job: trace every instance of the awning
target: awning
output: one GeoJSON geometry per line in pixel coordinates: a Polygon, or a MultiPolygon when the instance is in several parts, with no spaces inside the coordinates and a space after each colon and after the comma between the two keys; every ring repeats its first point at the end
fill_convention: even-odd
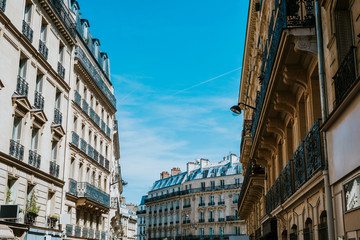
{"type": "Polygon", "coordinates": [[[0,239],[15,239],[15,238],[13,231],[6,225],[4,225],[0,224],[0,239]]]}

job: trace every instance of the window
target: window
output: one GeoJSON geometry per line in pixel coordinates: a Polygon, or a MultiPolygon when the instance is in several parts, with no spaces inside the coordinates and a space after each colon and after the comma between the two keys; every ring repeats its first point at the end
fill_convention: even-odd
{"type": "Polygon", "coordinates": [[[48,191],[48,195],[46,209],[46,216],[49,217],[54,212],[52,212],[55,207],[54,204],[55,206],[55,199],[54,195],[56,194],[49,192],[48,191]]]}
{"type": "Polygon", "coordinates": [[[214,203],[214,196],[210,196],[209,199],[209,205],[213,205],[214,203]]]}
{"type": "Polygon", "coordinates": [[[36,80],[36,86],[35,88],[36,92],[41,93],[42,93],[43,81],[43,76],[42,74],[38,74],[36,80]]]}
{"type": "Polygon", "coordinates": [[[32,130],[31,145],[31,149],[32,151],[37,153],[38,151],[39,136],[39,132],[40,132],[38,128],[33,128],[32,130]]]}
{"type": "Polygon", "coordinates": [[[238,196],[238,194],[234,194],[233,197],[233,203],[238,203],[239,194],[238,196]]]}
{"type": "Polygon", "coordinates": [[[101,119],[104,120],[104,109],[102,107],[101,112],[101,119]]]}
{"type": "Polygon", "coordinates": [[[81,129],[81,136],[83,140],[85,137],[85,124],[82,124],[81,129]]]}
{"type": "Polygon", "coordinates": [[[28,24],[32,23],[31,22],[32,12],[32,6],[31,2],[26,2],[24,16],[24,21],[28,24]]]}
{"type": "Polygon", "coordinates": [[[213,228],[210,228],[209,231],[209,235],[212,236],[213,236],[214,232],[213,228]]]}
{"type": "Polygon", "coordinates": [[[80,81],[77,77],[76,82],[76,91],[79,92],[80,90],[80,81]]]}
{"type": "Polygon", "coordinates": [[[17,180],[10,177],[9,176],[7,183],[7,187],[6,200],[6,204],[16,204],[17,186],[17,180]]]}
{"type": "Polygon", "coordinates": [[[22,120],[22,118],[17,116],[15,116],[14,119],[13,130],[12,139],[17,142],[20,143],[21,139],[22,120]]]}
{"type": "Polygon", "coordinates": [[[204,200],[202,196],[200,196],[200,204],[201,206],[204,202],[204,200]]]}
{"type": "Polygon", "coordinates": [[[21,58],[19,64],[18,75],[24,79],[26,78],[27,63],[27,59],[25,58],[21,58]]]}
{"type": "Polygon", "coordinates": [[[220,180],[220,184],[221,188],[224,188],[225,184],[225,181],[224,180],[220,180]]]}
{"type": "Polygon", "coordinates": [[[235,235],[239,235],[240,233],[240,227],[234,227],[234,233],[235,235]]]}
{"type": "Polygon", "coordinates": [[[101,155],[103,152],[103,141],[100,141],[100,150],[99,151],[101,155]]]}
{"type": "Polygon", "coordinates": [[[97,149],[97,137],[94,133],[94,148],[97,149]]]}
{"type": "Polygon", "coordinates": [[[46,22],[43,21],[41,25],[40,34],[40,40],[44,43],[46,43],[47,33],[47,26],[48,26],[46,22]]]}
{"type": "Polygon", "coordinates": [[[59,61],[62,65],[64,62],[64,44],[63,46],[61,42],[60,44],[59,49],[59,61]]]}
{"type": "Polygon", "coordinates": [[[239,186],[240,184],[240,179],[238,178],[235,179],[235,184],[239,186]]]}
{"type": "Polygon", "coordinates": [[[201,182],[201,189],[204,190],[205,190],[205,182],[201,182]]]}
{"type": "Polygon", "coordinates": [[[91,144],[92,140],[92,132],[93,131],[89,130],[88,137],[88,144],[92,145],[91,144]]]}
{"type": "Polygon", "coordinates": [[[94,104],[94,98],[92,94],[90,97],[90,106],[93,110],[94,104]]]}
{"type": "Polygon", "coordinates": [[[55,162],[57,161],[58,149],[58,143],[57,141],[53,141],[52,143],[51,156],[52,161],[55,162]]]}
{"type": "Polygon", "coordinates": [[[77,130],[77,125],[78,119],[75,115],[74,118],[73,125],[74,123],[73,128],[74,132],[78,131],[77,130]]]}
{"type": "Polygon", "coordinates": [[[200,212],[200,220],[204,220],[204,213],[202,212],[200,212]]]}
{"type": "Polygon", "coordinates": [[[61,103],[61,93],[60,91],[56,91],[55,102],[55,109],[59,109],[60,111],[61,103]]]}
{"type": "Polygon", "coordinates": [[[215,181],[211,181],[211,189],[215,189],[215,181]]]}
{"type": "Polygon", "coordinates": [[[109,115],[107,115],[107,125],[109,125],[109,115]]]}
{"type": "Polygon", "coordinates": [[[204,235],[204,228],[200,228],[200,231],[199,232],[201,237],[205,236],[204,235]]]}
{"type": "Polygon", "coordinates": [[[219,229],[219,233],[221,236],[224,235],[224,227],[220,227],[219,229]]]}

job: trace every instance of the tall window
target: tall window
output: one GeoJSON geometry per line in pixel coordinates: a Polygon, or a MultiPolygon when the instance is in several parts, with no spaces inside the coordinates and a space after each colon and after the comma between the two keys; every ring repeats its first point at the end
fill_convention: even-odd
{"type": "Polygon", "coordinates": [[[92,131],[89,130],[88,137],[88,144],[90,144],[91,146],[92,138],[92,131]]]}
{"type": "Polygon", "coordinates": [[[74,122],[73,123],[74,125],[73,126],[74,132],[77,132],[77,129],[78,119],[75,115],[74,117],[74,122]]]}
{"type": "Polygon", "coordinates": [[[351,15],[349,8],[349,0],[344,0],[342,1],[337,1],[337,3],[335,9],[335,19],[336,37],[338,53],[339,65],[340,65],[343,60],[353,44],[352,30],[351,15]]]}
{"type": "Polygon", "coordinates": [[[200,212],[200,220],[204,220],[204,212],[200,212]]]}
{"type": "Polygon", "coordinates": [[[62,65],[64,62],[64,44],[63,46],[61,42],[60,44],[59,49],[59,61],[62,65]]]}
{"type": "Polygon", "coordinates": [[[17,116],[15,116],[14,119],[13,130],[12,139],[17,142],[19,143],[21,142],[21,138],[22,122],[22,118],[17,116]]]}
{"type": "Polygon", "coordinates": [[[17,186],[17,179],[9,177],[7,183],[7,187],[6,200],[6,204],[16,204],[17,186]]]}
{"type": "Polygon", "coordinates": [[[224,227],[220,227],[219,229],[219,233],[221,236],[224,235],[224,227]]]}
{"type": "Polygon", "coordinates": [[[220,186],[223,188],[225,185],[225,181],[224,180],[220,180],[220,186]]]}
{"type": "Polygon", "coordinates": [[[55,102],[55,108],[60,110],[61,102],[61,93],[60,91],[56,91],[55,102]]]}
{"type": "Polygon", "coordinates": [[[219,219],[223,219],[223,213],[221,209],[219,212],[219,219]]]}
{"type": "Polygon", "coordinates": [[[205,182],[201,182],[201,189],[204,190],[205,190],[205,182]]]}
{"type": "Polygon", "coordinates": [[[215,189],[215,181],[211,181],[211,189],[215,189]]]}
{"type": "Polygon", "coordinates": [[[204,228],[200,228],[200,231],[199,232],[201,237],[205,236],[204,235],[204,228]]]}
{"type": "Polygon", "coordinates": [[[240,227],[234,227],[234,233],[235,235],[239,235],[240,233],[240,227]]]}
{"type": "Polygon", "coordinates": [[[48,192],[47,204],[46,209],[46,215],[48,218],[51,214],[52,215],[53,212],[52,212],[55,206],[54,207],[55,198],[54,193],[48,192]]]}
{"type": "Polygon", "coordinates": [[[43,83],[43,76],[42,74],[38,74],[36,80],[36,85],[35,90],[40,93],[42,93],[43,83]]]}
{"type": "Polygon", "coordinates": [[[32,151],[37,153],[38,151],[39,136],[39,132],[40,132],[38,128],[33,128],[32,130],[31,145],[31,149],[32,151]]]}
{"type": "Polygon", "coordinates": [[[77,77],[76,82],[76,91],[79,92],[80,90],[80,81],[77,77]]]}
{"type": "Polygon", "coordinates": [[[235,180],[235,184],[238,185],[240,185],[240,179],[236,178],[235,180]]]}
{"type": "Polygon", "coordinates": [[[57,161],[58,153],[58,143],[57,141],[53,141],[52,143],[51,158],[53,162],[56,162],[57,161]]]}
{"type": "Polygon", "coordinates": [[[85,139],[85,124],[82,124],[81,127],[81,135],[82,139],[85,139]]]}
{"type": "Polygon", "coordinates": [[[239,195],[238,194],[234,194],[233,196],[234,200],[233,198],[233,203],[237,203],[238,201],[239,195]]]}
{"type": "Polygon", "coordinates": [[[209,211],[209,220],[213,220],[214,216],[213,215],[213,211],[209,211]]]}
{"type": "Polygon", "coordinates": [[[90,106],[93,110],[94,104],[94,98],[92,94],[90,97],[90,106]]]}
{"type": "Polygon", "coordinates": [[[83,97],[86,101],[87,97],[87,89],[84,85],[83,96],[83,97]]]}
{"type": "Polygon", "coordinates": [[[29,24],[31,23],[32,11],[32,6],[31,2],[26,2],[24,16],[24,21],[29,24]]]}
{"type": "Polygon", "coordinates": [[[19,64],[18,75],[24,79],[26,78],[27,63],[27,59],[25,58],[21,58],[19,64]]]}
{"type": "Polygon", "coordinates": [[[40,40],[44,43],[46,43],[47,33],[47,27],[48,25],[44,22],[42,22],[40,32],[40,40]]]}
{"type": "Polygon", "coordinates": [[[214,232],[213,228],[210,228],[209,231],[209,235],[212,236],[213,236],[214,232]]]}

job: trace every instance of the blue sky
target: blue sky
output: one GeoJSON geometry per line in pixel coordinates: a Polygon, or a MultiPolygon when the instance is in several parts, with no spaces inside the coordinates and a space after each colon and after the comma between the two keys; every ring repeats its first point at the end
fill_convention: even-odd
{"type": "Polygon", "coordinates": [[[248,0],[103,0],[100,5],[98,0],[79,1],[82,17],[90,21],[90,30],[93,36],[100,39],[101,50],[107,52],[111,62],[111,74],[117,100],[117,118],[119,123],[122,176],[128,183],[123,193],[128,203],[138,204],[162,171],[177,167],[186,170],[186,162],[201,158],[207,158],[211,161],[219,161],[230,152],[239,154],[242,118],[233,116],[228,108],[237,103],[242,63],[248,7],[248,0]]]}

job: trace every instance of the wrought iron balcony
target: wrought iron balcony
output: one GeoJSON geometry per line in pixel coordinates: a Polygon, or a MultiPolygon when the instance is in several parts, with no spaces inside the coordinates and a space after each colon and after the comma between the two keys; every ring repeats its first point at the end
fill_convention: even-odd
{"type": "Polygon", "coordinates": [[[293,188],[294,190],[292,179],[293,179],[293,175],[291,170],[292,168],[293,160],[289,160],[289,161],[283,169],[282,172],[283,190],[283,201],[286,201],[293,193],[293,188]]]}
{"type": "Polygon", "coordinates": [[[41,156],[35,152],[31,150],[29,150],[29,165],[33,166],[39,169],[40,168],[41,160],[41,156]]]}
{"type": "Polygon", "coordinates": [[[225,201],[220,201],[219,200],[218,205],[225,205],[225,201]]]}
{"type": "Polygon", "coordinates": [[[89,144],[88,145],[87,154],[90,158],[94,158],[94,151],[93,147],[89,144]]]}
{"type": "Polygon", "coordinates": [[[77,237],[81,237],[81,227],[79,226],[75,226],[75,236],[77,237]]]}
{"type": "Polygon", "coordinates": [[[191,204],[185,204],[187,205],[183,205],[183,209],[187,208],[191,208],[191,204]]]}
{"type": "Polygon", "coordinates": [[[75,90],[74,96],[74,100],[76,104],[80,107],[81,107],[81,96],[78,92],[78,91],[75,90]]]}
{"type": "Polygon", "coordinates": [[[66,227],[66,235],[68,236],[72,236],[73,234],[73,225],[67,224],[66,227]]]}
{"type": "Polygon", "coordinates": [[[23,21],[22,32],[27,39],[31,42],[32,42],[33,38],[33,31],[28,23],[24,20],[23,21]]]}
{"type": "Polygon", "coordinates": [[[54,111],[54,123],[58,125],[61,125],[62,123],[62,114],[59,109],[55,108],[54,111]]]}
{"type": "Polygon", "coordinates": [[[99,203],[109,208],[110,206],[110,195],[94,186],[89,183],[85,182],[79,182],[77,186],[77,196],[79,197],[83,197],[91,199],[91,200],[99,203]]]}
{"type": "Polygon", "coordinates": [[[28,84],[25,79],[18,75],[17,80],[17,86],[16,91],[19,95],[23,96],[27,96],[28,94],[28,84]]]}
{"type": "Polygon", "coordinates": [[[100,154],[99,159],[99,163],[100,165],[104,165],[104,156],[100,154]]]}
{"type": "Polygon", "coordinates": [[[340,65],[337,72],[336,73],[333,78],[334,79],[335,89],[335,101],[338,106],[356,81],[357,79],[356,58],[356,47],[351,47],[349,51],[344,59],[340,65]]]}
{"type": "Polygon", "coordinates": [[[58,62],[57,72],[62,79],[66,78],[65,77],[65,69],[62,64],[63,63],[58,62]]]}
{"type": "Polygon", "coordinates": [[[76,134],[73,130],[72,135],[72,144],[74,144],[77,148],[79,145],[79,138],[78,134],[76,134]]]}
{"type": "Polygon", "coordinates": [[[42,40],[39,40],[39,51],[42,56],[47,60],[48,58],[48,49],[45,44],[42,40]]]}
{"type": "Polygon", "coordinates": [[[10,155],[15,158],[22,161],[23,160],[24,152],[24,146],[17,142],[11,139],[10,140],[10,155]]]}
{"type": "Polygon", "coordinates": [[[235,221],[239,220],[239,217],[235,215],[231,216],[226,216],[226,221],[235,221]]]}
{"type": "Polygon", "coordinates": [[[69,193],[75,196],[77,196],[77,181],[71,178],[69,178],[69,193]]]}
{"type": "Polygon", "coordinates": [[[215,206],[215,202],[210,202],[209,201],[208,206],[215,206]]]}
{"type": "Polygon", "coordinates": [[[95,150],[94,150],[93,154],[93,158],[97,163],[99,160],[99,153],[95,150]]]}
{"type": "Polygon", "coordinates": [[[199,223],[204,223],[205,221],[205,219],[199,219],[199,223]]]}
{"type": "Polygon", "coordinates": [[[97,85],[113,107],[116,108],[116,101],[115,97],[111,92],[109,88],[108,88],[99,74],[96,67],[95,68],[89,59],[88,59],[86,55],[80,47],[76,48],[75,56],[80,62],[91,76],[97,85]]]}
{"type": "Polygon", "coordinates": [[[106,130],[106,134],[108,137],[112,137],[111,136],[110,133],[111,135],[110,129],[107,125],[106,130]]]}
{"type": "Polygon", "coordinates": [[[50,175],[51,175],[58,178],[59,176],[59,165],[54,161],[50,161],[50,166],[49,171],[50,175]]]}
{"type": "Polygon", "coordinates": [[[208,222],[215,222],[214,219],[215,218],[210,218],[209,217],[208,222]]]}
{"type": "Polygon", "coordinates": [[[90,118],[95,122],[95,112],[90,106],[89,114],[90,118]]]}
{"type": "Polygon", "coordinates": [[[305,171],[306,173],[305,162],[304,143],[303,140],[294,153],[293,158],[294,156],[294,173],[295,177],[294,181],[295,185],[295,191],[298,189],[305,183],[306,180],[305,171]]]}
{"type": "Polygon", "coordinates": [[[87,114],[88,114],[88,110],[89,108],[88,104],[85,100],[84,98],[82,101],[82,110],[87,114]]]}
{"type": "Polygon", "coordinates": [[[282,202],[282,184],[281,184],[282,182],[281,175],[275,180],[274,185],[274,202],[275,208],[279,206],[282,202]]]}
{"type": "Polygon", "coordinates": [[[223,218],[218,218],[218,222],[224,222],[226,220],[223,218]]]}
{"type": "Polygon", "coordinates": [[[101,232],[101,240],[105,240],[106,238],[106,232],[102,231],[104,232],[101,232]]]}
{"type": "Polygon", "coordinates": [[[272,186],[269,190],[265,196],[265,203],[266,213],[269,214],[273,211],[275,207],[274,206],[274,187],[272,186]]]}
{"type": "Polygon", "coordinates": [[[89,232],[88,228],[85,228],[85,226],[82,230],[82,237],[88,237],[88,230],[89,232]]]}
{"type": "Polygon", "coordinates": [[[69,10],[61,0],[49,0],[56,11],[58,15],[62,20],[65,25],[68,29],[71,35],[75,38],[76,34],[76,27],[75,20],[73,19],[71,14],[69,10]]]}
{"type": "Polygon", "coordinates": [[[36,91],[35,92],[35,96],[34,105],[36,108],[37,109],[43,109],[44,105],[44,98],[40,92],[36,91]]]}
{"type": "Polygon", "coordinates": [[[201,207],[205,206],[205,203],[203,202],[201,203],[199,203],[199,207],[201,207]]]}
{"type": "Polygon", "coordinates": [[[95,112],[95,122],[99,127],[100,125],[100,119],[99,114],[98,116],[95,112]]]}
{"type": "Polygon", "coordinates": [[[310,179],[317,171],[323,167],[322,156],[321,140],[320,131],[320,122],[321,121],[317,120],[311,129],[307,134],[305,138],[305,143],[306,169],[306,173],[307,179],[310,179]]]}
{"type": "Polygon", "coordinates": [[[106,126],[104,121],[102,119],[101,122],[101,128],[104,133],[106,132],[106,126]]]}
{"type": "Polygon", "coordinates": [[[109,160],[105,159],[105,167],[108,171],[109,169],[109,160]]]}
{"type": "Polygon", "coordinates": [[[85,140],[81,138],[80,143],[80,150],[84,152],[85,153],[86,153],[87,145],[86,141],[85,140]]]}
{"type": "Polygon", "coordinates": [[[0,10],[3,10],[1,11],[5,12],[6,6],[6,0],[0,0],[0,10]]]}
{"type": "Polygon", "coordinates": [[[183,224],[187,224],[191,223],[190,219],[186,220],[183,220],[183,224]]]}
{"type": "Polygon", "coordinates": [[[275,1],[275,10],[272,12],[268,28],[267,38],[268,40],[265,44],[263,55],[261,70],[262,73],[261,78],[262,84],[258,100],[256,106],[256,110],[254,114],[252,132],[252,141],[253,141],[259,120],[268,86],[272,69],[280,39],[283,28],[298,28],[305,27],[303,28],[315,27],[314,6],[314,2],[310,0],[281,0],[279,1],[275,1]]]}

